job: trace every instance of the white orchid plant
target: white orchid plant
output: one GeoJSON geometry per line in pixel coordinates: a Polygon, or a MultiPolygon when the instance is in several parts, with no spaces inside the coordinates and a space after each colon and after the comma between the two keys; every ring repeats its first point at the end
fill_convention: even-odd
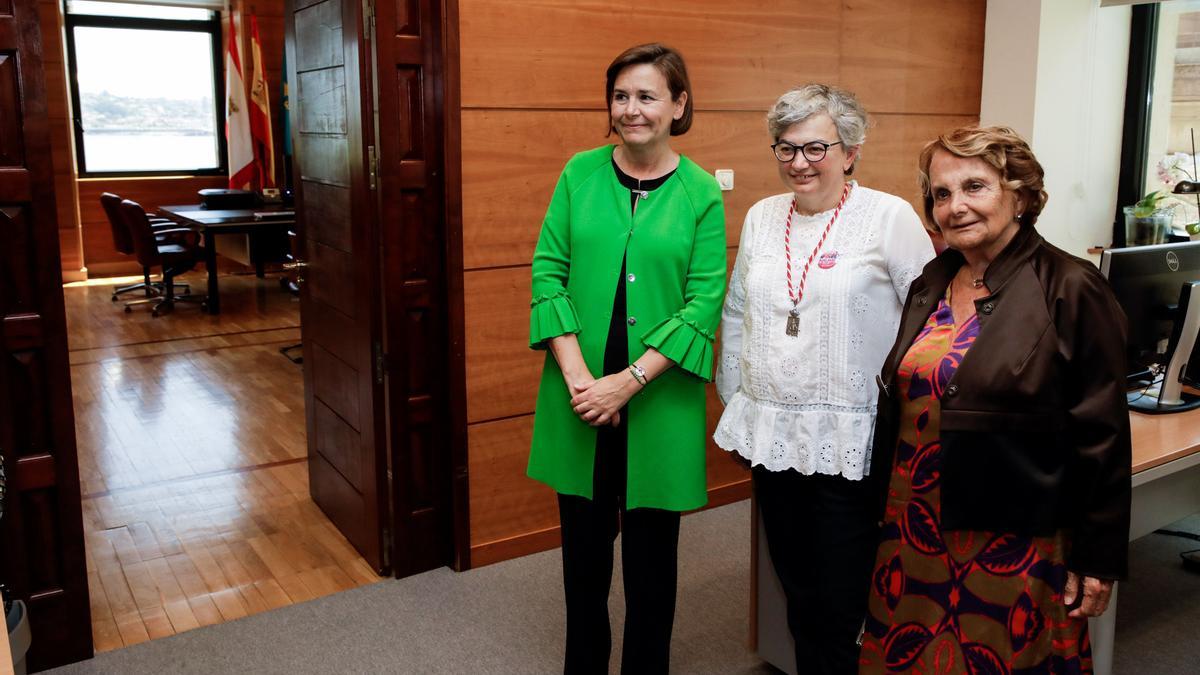
{"type": "MultiPolygon", "coordinates": [[[[1135,208],[1154,210],[1159,208],[1159,202],[1170,199],[1175,205],[1184,207],[1183,212],[1189,216],[1193,205],[1193,198],[1173,194],[1170,189],[1181,180],[1196,181],[1196,158],[1186,152],[1175,152],[1165,156],[1157,163],[1157,172],[1158,176],[1167,189],[1150,193],[1139,201],[1135,208]]],[[[1185,216],[1187,232],[1193,235],[1200,234],[1200,222],[1185,216]]],[[[1195,207],[1200,213],[1200,204],[1195,207]]]]}

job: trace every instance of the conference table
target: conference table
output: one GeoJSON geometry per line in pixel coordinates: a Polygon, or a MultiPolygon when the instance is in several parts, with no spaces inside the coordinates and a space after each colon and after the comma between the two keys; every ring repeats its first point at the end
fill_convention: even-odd
{"type": "MultiPolygon", "coordinates": [[[[1200,409],[1180,413],[1153,415],[1130,412],[1132,445],[1132,498],[1130,540],[1135,540],[1169,524],[1200,511],[1200,409]]],[[[790,674],[796,673],[792,640],[787,625],[786,606],[782,588],[772,566],[761,521],[755,507],[752,528],[751,638],[763,660],[790,674]]],[[[1089,629],[1096,675],[1109,675],[1111,671],[1119,587],[1119,582],[1113,592],[1108,611],[1097,619],[1090,619],[1089,629]]]]}
{"type": "MultiPolygon", "coordinates": [[[[284,236],[295,224],[294,210],[277,205],[268,205],[247,209],[207,209],[198,204],[161,206],[157,208],[158,213],[183,226],[196,230],[204,236],[204,258],[207,275],[207,312],[214,315],[220,313],[220,300],[216,258],[217,250],[216,243],[217,235],[236,234],[248,234],[253,237],[267,233],[277,233],[284,236]]],[[[261,262],[257,262],[258,274],[262,276],[261,262]]]]}

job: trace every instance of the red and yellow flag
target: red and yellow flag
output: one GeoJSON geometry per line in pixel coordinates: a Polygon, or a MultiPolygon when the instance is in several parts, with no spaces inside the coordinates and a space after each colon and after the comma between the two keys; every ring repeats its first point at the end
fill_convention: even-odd
{"type": "Polygon", "coordinates": [[[250,121],[248,117],[241,61],[239,54],[237,33],[233,16],[231,15],[225,65],[227,106],[226,127],[229,181],[228,186],[233,189],[250,189],[253,176],[255,161],[251,138],[250,121]]]}
{"type": "Polygon", "coordinates": [[[261,188],[275,187],[275,162],[268,90],[264,70],[261,45],[256,16],[250,15],[251,27],[252,77],[250,95],[251,103],[249,111],[250,132],[253,139],[254,156],[259,170],[259,184],[261,188]]]}

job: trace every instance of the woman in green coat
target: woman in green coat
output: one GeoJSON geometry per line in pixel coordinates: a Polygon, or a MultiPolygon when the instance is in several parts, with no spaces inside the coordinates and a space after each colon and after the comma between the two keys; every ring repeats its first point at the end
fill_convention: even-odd
{"type": "Polygon", "coordinates": [[[726,253],[723,204],[715,179],[670,147],[670,137],[687,132],[692,118],[691,90],[682,56],[670,48],[655,44],[630,48],[608,67],[606,92],[611,126],[623,142],[580,153],[568,162],[559,179],[541,231],[532,266],[531,348],[548,349],[537,401],[529,475],[558,491],[567,617],[566,673],[607,672],[611,642],[607,604],[615,538],[621,530],[626,607],[622,672],[667,673],[675,602],[679,514],[705,505],[705,382],[711,380],[714,336],[724,298],[726,253]]]}

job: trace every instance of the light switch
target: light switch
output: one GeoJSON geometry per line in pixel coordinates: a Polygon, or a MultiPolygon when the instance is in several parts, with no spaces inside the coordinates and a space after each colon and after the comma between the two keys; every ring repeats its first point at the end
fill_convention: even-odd
{"type": "Polygon", "coordinates": [[[734,189],[734,171],[730,169],[717,169],[715,172],[715,176],[722,191],[730,191],[734,189]]]}

